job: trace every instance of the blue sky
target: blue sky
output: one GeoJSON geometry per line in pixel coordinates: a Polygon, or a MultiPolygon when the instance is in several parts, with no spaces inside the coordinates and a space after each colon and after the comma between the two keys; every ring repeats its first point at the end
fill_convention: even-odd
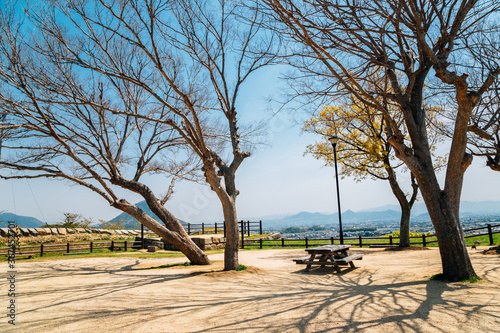
{"type": "MultiPolygon", "coordinates": [[[[291,214],[303,211],[332,213],[337,211],[334,172],[333,168],[323,167],[323,163],[303,154],[307,145],[319,139],[313,135],[301,132],[297,120],[304,119],[305,115],[280,113],[274,117],[266,110],[269,106],[265,100],[273,92],[276,98],[281,90],[278,78],[280,72],[280,68],[270,68],[246,84],[245,94],[241,96],[239,108],[241,122],[265,119],[268,125],[268,142],[243,163],[237,173],[237,186],[241,193],[237,200],[239,219],[247,219],[279,214],[291,214]]],[[[0,210],[8,211],[19,215],[32,216],[51,223],[62,220],[64,212],[78,213],[96,220],[103,219],[108,220],[121,213],[107,204],[101,197],[88,190],[66,182],[51,180],[20,180],[10,181],[0,180],[0,210]]],[[[166,205],[176,216],[186,221],[193,222],[222,220],[222,210],[219,202],[207,186],[185,182],[181,182],[176,185],[174,196],[166,205]]],[[[358,211],[388,204],[397,204],[387,182],[367,179],[359,183],[348,178],[340,180],[342,211],[349,210],[358,211]]],[[[462,200],[471,201],[500,201],[500,173],[492,171],[486,167],[484,159],[476,158],[465,177],[462,200]]],[[[166,191],[169,181],[158,177],[152,177],[146,182],[156,191],[166,191]]],[[[398,175],[404,184],[409,185],[409,173],[405,173],[398,175]]],[[[133,203],[142,199],[138,196],[124,194],[125,198],[133,203]]],[[[444,178],[444,174],[440,174],[440,179],[444,178]]]]}
{"type": "MultiPolygon", "coordinates": [[[[277,214],[290,214],[303,211],[331,213],[337,211],[334,172],[333,168],[323,167],[322,163],[309,156],[303,156],[304,147],[316,138],[311,135],[300,134],[299,129],[291,127],[276,134],[272,146],[258,152],[244,162],[237,173],[237,185],[241,193],[237,200],[237,205],[240,218],[245,219],[277,214]]],[[[62,220],[62,212],[76,212],[95,219],[109,219],[121,213],[110,207],[97,195],[88,190],[64,182],[51,180],[19,180],[15,181],[1,181],[0,195],[1,209],[21,215],[33,216],[50,223],[62,220]]],[[[222,213],[219,202],[208,187],[181,181],[177,186],[173,198],[166,205],[180,218],[191,222],[208,221],[222,221],[222,213]]],[[[342,211],[349,209],[356,211],[388,204],[397,204],[387,182],[367,180],[358,183],[346,177],[340,181],[342,211]]],[[[477,158],[466,174],[462,199],[468,201],[481,201],[500,200],[500,173],[492,171],[484,165],[484,161],[477,158]]],[[[164,180],[156,179],[151,181],[152,186],[160,190],[169,184],[164,180]]],[[[407,178],[407,173],[400,176],[407,178]]],[[[132,202],[135,197],[128,197],[132,202]]]]}

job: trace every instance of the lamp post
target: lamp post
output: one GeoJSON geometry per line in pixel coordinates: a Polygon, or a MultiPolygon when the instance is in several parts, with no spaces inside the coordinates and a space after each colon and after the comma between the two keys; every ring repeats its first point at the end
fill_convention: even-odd
{"type": "Polygon", "coordinates": [[[339,226],[340,244],[344,244],[343,235],[342,225],[341,214],[340,198],[339,185],[338,175],[337,164],[337,159],[336,148],[338,140],[337,136],[333,136],[328,139],[332,145],[334,153],[335,173],[336,182],[337,198],[338,207],[339,221],[339,226]]]}

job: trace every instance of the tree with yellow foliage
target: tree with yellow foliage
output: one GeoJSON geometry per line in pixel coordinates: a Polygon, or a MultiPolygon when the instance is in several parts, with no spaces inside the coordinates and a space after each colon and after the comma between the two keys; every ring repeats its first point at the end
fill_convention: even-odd
{"type": "Polygon", "coordinates": [[[288,76],[294,79],[293,89],[310,101],[343,95],[353,95],[365,105],[383,114],[391,135],[388,139],[396,155],[414,175],[436,233],[443,271],[441,276],[451,282],[477,278],[468,253],[460,217],[460,201],[465,173],[474,158],[467,150],[469,129],[474,110],[485,93],[500,76],[500,60],[497,39],[500,23],[498,16],[500,5],[498,0],[421,1],[409,0],[373,1],[283,0],[263,0],[259,2],[259,10],[269,15],[269,29],[280,34],[286,54],[281,55],[298,71],[288,76]],[[452,96],[456,106],[452,111],[450,126],[453,132],[449,147],[444,181],[440,181],[436,174],[429,136],[425,88],[433,87],[433,100],[443,100],[445,96],[452,96]],[[373,80],[374,72],[387,79],[387,85],[379,86],[373,80]],[[386,102],[397,105],[397,112],[391,112],[386,102]],[[403,133],[398,119],[403,119],[407,134],[403,133]],[[470,60],[481,59],[480,67],[470,60]],[[475,80],[482,72],[481,79],[475,80]],[[485,51],[478,53],[479,47],[485,51]]]}
{"type": "MultiPolygon", "coordinates": [[[[340,175],[354,178],[357,182],[368,177],[375,179],[388,180],[393,193],[397,199],[401,208],[400,231],[399,247],[410,247],[410,220],[411,210],[417,198],[418,188],[415,178],[411,172],[411,191],[405,192],[397,178],[396,169],[404,167],[404,163],[396,159],[392,147],[388,141],[390,135],[383,114],[367,107],[352,97],[345,103],[339,105],[324,107],[318,115],[305,122],[303,129],[304,131],[321,135],[323,139],[307,147],[306,153],[312,154],[316,159],[325,161],[326,165],[334,166],[332,146],[327,139],[332,136],[338,137],[339,141],[337,145],[338,159],[341,165],[340,175]]],[[[442,158],[437,157],[437,167],[441,166],[442,158]]],[[[434,141],[438,140],[437,134],[433,136],[434,141]]]]}

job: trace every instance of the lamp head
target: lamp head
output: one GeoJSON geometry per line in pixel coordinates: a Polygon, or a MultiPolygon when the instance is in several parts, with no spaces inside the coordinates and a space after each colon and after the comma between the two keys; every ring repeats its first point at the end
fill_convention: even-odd
{"type": "Polygon", "coordinates": [[[335,148],[338,142],[338,137],[334,136],[332,136],[328,138],[329,142],[331,143],[334,148],[335,148]]]}

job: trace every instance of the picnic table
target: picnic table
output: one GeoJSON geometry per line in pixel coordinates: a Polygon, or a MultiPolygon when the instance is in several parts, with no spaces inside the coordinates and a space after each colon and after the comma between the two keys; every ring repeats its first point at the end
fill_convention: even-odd
{"type": "Polygon", "coordinates": [[[305,271],[309,271],[312,265],[319,265],[322,267],[329,266],[333,266],[336,271],[340,273],[340,266],[350,265],[350,267],[355,267],[353,260],[361,260],[364,254],[355,254],[349,255],[348,251],[351,245],[349,244],[343,244],[339,245],[326,245],[318,247],[305,249],[309,255],[305,257],[294,259],[297,264],[307,264],[305,271]]]}

